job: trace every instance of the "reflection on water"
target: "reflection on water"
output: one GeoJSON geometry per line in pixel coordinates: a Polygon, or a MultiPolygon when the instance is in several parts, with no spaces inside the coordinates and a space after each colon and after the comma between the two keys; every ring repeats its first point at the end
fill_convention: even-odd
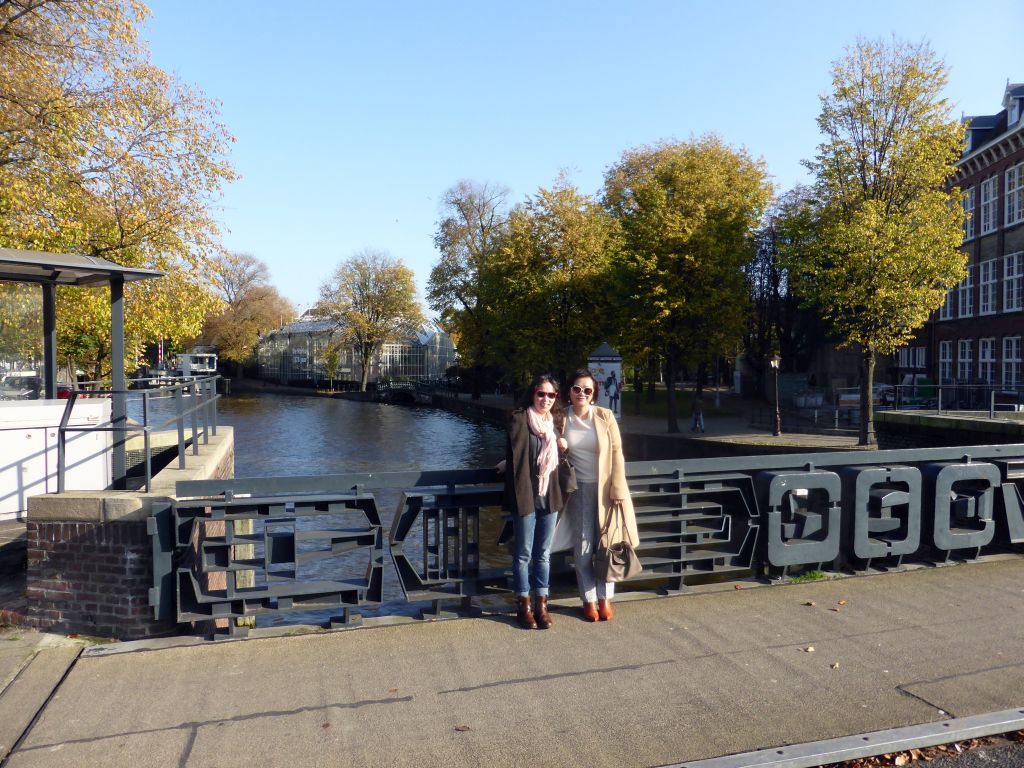
{"type": "MultiPolygon", "coordinates": [[[[504,455],[504,430],[443,411],[306,396],[258,394],[229,396],[218,400],[218,423],[232,425],[235,433],[235,478],[333,474],[353,472],[479,468],[495,465],[504,455]]],[[[417,613],[423,604],[411,605],[404,601],[390,557],[385,553],[383,606],[358,610],[364,615],[417,613]]],[[[487,510],[481,525],[482,565],[507,563],[507,557],[494,546],[499,519],[498,510],[487,510]]],[[[294,612],[275,617],[261,617],[259,623],[322,623],[340,611],[294,612]]],[[[379,491],[375,494],[385,531],[385,546],[400,492],[379,491]]],[[[344,528],[352,524],[350,520],[332,520],[329,514],[299,521],[300,529],[344,528]]],[[[325,569],[338,567],[338,557],[316,562],[303,574],[303,578],[333,578],[325,569]]],[[[423,542],[417,526],[408,536],[405,550],[413,557],[423,542]]],[[[354,558],[342,567],[349,577],[360,562],[354,558]]]]}

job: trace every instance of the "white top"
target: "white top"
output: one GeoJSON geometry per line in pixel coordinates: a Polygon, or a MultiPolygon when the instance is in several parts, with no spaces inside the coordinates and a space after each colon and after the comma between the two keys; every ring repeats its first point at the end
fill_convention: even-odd
{"type": "Polygon", "coordinates": [[[584,482],[598,482],[598,453],[599,449],[595,425],[594,412],[592,408],[587,418],[581,418],[571,411],[568,416],[565,431],[565,436],[568,446],[568,452],[569,460],[575,468],[576,480],[584,482]]]}

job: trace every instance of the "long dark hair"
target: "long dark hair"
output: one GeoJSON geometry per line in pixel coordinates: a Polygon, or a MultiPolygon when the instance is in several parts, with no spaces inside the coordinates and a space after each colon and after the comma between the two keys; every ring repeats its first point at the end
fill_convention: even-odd
{"type": "MultiPolygon", "coordinates": [[[[550,384],[557,394],[560,390],[560,385],[553,375],[545,373],[535,376],[525,391],[520,403],[520,407],[524,410],[532,406],[535,393],[543,384],[550,384]]],[[[551,412],[556,426],[560,426],[564,419],[564,408],[561,399],[556,397],[551,412]]]]}

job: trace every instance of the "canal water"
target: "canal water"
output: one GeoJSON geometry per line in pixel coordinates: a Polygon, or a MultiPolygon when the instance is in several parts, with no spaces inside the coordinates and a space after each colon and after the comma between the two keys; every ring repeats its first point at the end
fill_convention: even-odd
{"type": "MultiPolygon", "coordinates": [[[[505,431],[485,423],[432,408],[391,405],[319,397],[257,393],[225,396],[218,401],[218,422],[235,428],[235,478],[413,470],[438,470],[491,467],[504,457],[505,431]]],[[[416,614],[424,605],[405,602],[389,554],[384,555],[384,604],[357,610],[365,616],[388,614],[416,614]]],[[[508,555],[495,544],[501,522],[499,509],[485,511],[481,527],[481,560],[484,567],[508,563],[508,555]]],[[[322,612],[291,612],[272,617],[260,617],[258,624],[324,623],[338,610],[322,612]]],[[[385,543],[399,499],[399,492],[377,491],[375,495],[385,531],[385,543]]],[[[301,575],[304,580],[332,577],[324,569],[336,567],[335,559],[327,559],[301,575]]],[[[325,515],[300,523],[322,528],[345,525],[325,515]]],[[[407,538],[406,551],[412,556],[422,540],[416,527],[407,538]]]]}

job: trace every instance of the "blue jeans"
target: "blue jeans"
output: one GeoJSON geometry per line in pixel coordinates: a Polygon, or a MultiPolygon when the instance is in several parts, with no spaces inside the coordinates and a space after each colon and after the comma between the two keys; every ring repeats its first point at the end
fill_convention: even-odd
{"type": "Polygon", "coordinates": [[[536,596],[547,596],[549,592],[550,553],[558,514],[551,512],[536,512],[526,515],[513,514],[513,520],[515,540],[515,555],[513,563],[514,591],[517,597],[528,597],[532,589],[536,596]],[[533,563],[532,573],[530,569],[531,559],[533,563]]]}

